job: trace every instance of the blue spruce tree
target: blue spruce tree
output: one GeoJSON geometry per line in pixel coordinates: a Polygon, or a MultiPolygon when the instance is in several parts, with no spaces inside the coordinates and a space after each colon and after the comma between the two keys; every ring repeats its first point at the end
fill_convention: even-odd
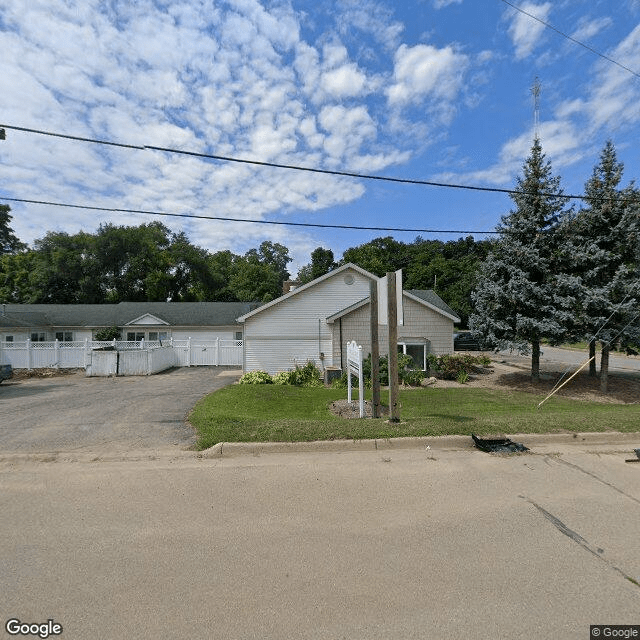
{"type": "Polygon", "coordinates": [[[564,340],[570,322],[574,300],[568,288],[568,281],[562,277],[561,235],[556,233],[562,220],[567,214],[565,207],[567,200],[562,194],[559,177],[553,177],[551,163],[545,159],[540,141],[536,138],[512,197],[516,208],[503,217],[497,229],[500,234],[493,251],[482,265],[478,277],[478,283],[472,295],[474,310],[471,316],[472,329],[497,349],[513,349],[523,354],[531,354],[531,377],[539,381],[540,369],[540,345],[543,338],[555,344],[564,340]]]}

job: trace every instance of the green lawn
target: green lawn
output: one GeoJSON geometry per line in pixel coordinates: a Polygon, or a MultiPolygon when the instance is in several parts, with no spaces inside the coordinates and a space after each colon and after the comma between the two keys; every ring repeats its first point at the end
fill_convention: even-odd
{"type": "MultiPolygon", "coordinates": [[[[352,439],[471,434],[544,433],[568,431],[640,431],[640,405],[615,405],[603,403],[589,403],[553,397],[538,410],[537,405],[545,397],[526,393],[467,388],[438,389],[424,388],[400,391],[401,424],[389,424],[383,419],[342,419],[329,412],[328,407],[333,400],[346,398],[346,390],[269,385],[231,385],[206,397],[196,405],[189,418],[199,435],[197,447],[201,450],[220,442],[306,441],[336,439],[352,439]]],[[[388,394],[383,391],[383,403],[387,402],[388,394]]]]}

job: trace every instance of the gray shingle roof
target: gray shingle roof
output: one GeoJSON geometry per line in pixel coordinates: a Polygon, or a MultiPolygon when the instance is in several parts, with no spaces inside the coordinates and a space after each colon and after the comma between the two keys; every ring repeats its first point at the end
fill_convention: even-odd
{"type": "Polygon", "coordinates": [[[29,326],[82,327],[98,327],[123,326],[146,314],[151,314],[173,326],[226,326],[238,324],[236,318],[256,308],[260,303],[234,302],[124,302],[117,304],[8,304],[0,306],[0,326],[12,327],[29,326]]]}
{"type": "Polygon", "coordinates": [[[458,317],[456,312],[452,309],[432,290],[404,290],[408,293],[423,300],[449,314],[455,317],[458,317]]]}

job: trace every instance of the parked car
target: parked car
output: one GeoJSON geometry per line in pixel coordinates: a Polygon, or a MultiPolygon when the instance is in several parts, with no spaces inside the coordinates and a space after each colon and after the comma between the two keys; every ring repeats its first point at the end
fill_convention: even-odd
{"type": "Polygon", "coordinates": [[[12,367],[9,363],[4,365],[0,365],[0,383],[4,380],[10,379],[13,375],[12,367]]]}
{"type": "Polygon", "coordinates": [[[454,334],[454,351],[478,351],[483,349],[482,341],[475,337],[469,332],[463,332],[454,334]]]}

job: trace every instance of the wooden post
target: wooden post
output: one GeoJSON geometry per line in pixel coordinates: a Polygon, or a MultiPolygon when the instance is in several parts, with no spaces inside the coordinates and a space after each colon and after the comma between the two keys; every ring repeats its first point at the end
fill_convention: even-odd
{"type": "Polygon", "coordinates": [[[396,275],[394,271],[387,274],[387,281],[388,323],[388,346],[389,350],[388,359],[389,389],[389,422],[400,422],[398,398],[399,391],[398,378],[397,328],[397,309],[396,286],[396,275]]]}
{"type": "Polygon", "coordinates": [[[379,347],[378,324],[378,298],[377,283],[373,281],[370,284],[370,323],[371,345],[371,365],[372,387],[372,417],[376,418],[380,417],[380,389],[379,366],[379,347]]]}

